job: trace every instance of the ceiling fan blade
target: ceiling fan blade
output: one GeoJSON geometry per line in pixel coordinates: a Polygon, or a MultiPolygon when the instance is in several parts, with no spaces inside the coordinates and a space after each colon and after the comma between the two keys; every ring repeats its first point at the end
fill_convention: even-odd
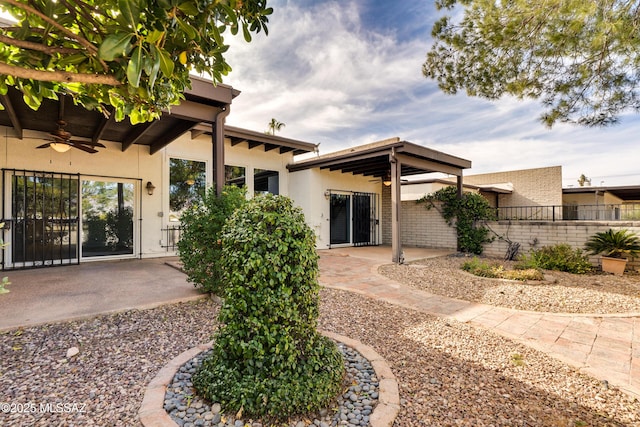
{"type": "Polygon", "coordinates": [[[92,147],[96,147],[105,148],[107,147],[103,144],[98,142],[87,141],[75,140],[69,140],[68,142],[75,144],[81,144],[85,146],[92,147]]]}
{"type": "Polygon", "coordinates": [[[69,143],[69,144],[71,147],[76,148],[91,154],[95,153],[99,152],[98,151],[90,147],[83,145],[75,143],[69,143]]]}
{"type": "Polygon", "coordinates": [[[50,146],[51,142],[50,142],[43,144],[35,148],[38,148],[36,149],[48,148],[50,146]]]}

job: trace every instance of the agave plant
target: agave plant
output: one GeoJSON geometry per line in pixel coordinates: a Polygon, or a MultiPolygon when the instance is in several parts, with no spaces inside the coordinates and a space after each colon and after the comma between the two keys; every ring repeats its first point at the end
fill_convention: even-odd
{"type": "Polygon", "coordinates": [[[640,255],[640,239],[633,233],[625,229],[617,230],[610,229],[606,231],[597,233],[589,238],[584,247],[593,255],[601,254],[608,257],[616,258],[635,257],[640,255]]]}

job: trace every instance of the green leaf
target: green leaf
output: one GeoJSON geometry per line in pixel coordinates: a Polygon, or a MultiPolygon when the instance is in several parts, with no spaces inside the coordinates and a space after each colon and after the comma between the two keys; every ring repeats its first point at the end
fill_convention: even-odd
{"type": "Polygon", "coordinates": [[[106,37],[100,46],[98,52],[98,56],[105,61],[112,61],[117,57],[124,56],[131,48],[132,33],[115,33],[106,37]]]}
{"type": "Polygon", "coordinates": [[[147,43],[153,44],[160,40],[165,34],[165,31],[156,30],[154,29],[153,31],[149,32],[145,39],[147,43]]]}
{"type": "Polygon", "coordinates": [[[184,2],[179,5],[178,4],[178,9],[185,13],[187,15],[193,16],[197,16],[200,13],[196,6],[194,2],[184,2]]]}
{"type": "Polygon", "coordinates": [[[118,4],[120,11],[120,15],[123,19],[126,25],[130,26],[133,31],[136,31],[139,22],[141,9],[140,6],[140,2],[135,0],[118,0],[118,4]]]}
{"type": "Polygon", "coordinates": [[[244,38],[246,42],[251,42],[252,38],[248,28],[246,24],[243,24],[243,32],[244,38]]]}
{"type": "Polygon", "coordinates": [[[187,37],[188,40],[194,40],[199,39],[197,31],[192,27],[184,22],[185,21],[181,19],[177,17],[175,18],[180,28],[184,32],[187,37]]]}
{"type": "Polygon", "coordinates": [[[157,48],[153,45],[151,45],[151,56],[147,56],[147,60],[150,64],[146,71],[149,77],[149,81],[148,85],[150,90],[154,87],[160,67],[160,56],[157,48]]]}
{"type": "Polygon", "coordinates": [[[164,49],[158,49],[158,56],[160,69],[164,75],[168,78],[172,77],[175,65],[172,59],[170,54],[164,49]]]}
{"type": "Polygon", "coordinates": [[[77,65],[87,60],[88,59],[86,55],[80,53],[78,54],[64,56],[59,60],[57,61],[57,65],[61,67],[63,67],[69,65],[77,65]]]}
{"type": "Polygon", "coordinates": [[[142,73],[142,66],[143,62],[142,57],[142,49],[138,45],[133,51],[129,62],[127,68],[127,78],[130,85],[137,88],[139,86],[142,73]]]}

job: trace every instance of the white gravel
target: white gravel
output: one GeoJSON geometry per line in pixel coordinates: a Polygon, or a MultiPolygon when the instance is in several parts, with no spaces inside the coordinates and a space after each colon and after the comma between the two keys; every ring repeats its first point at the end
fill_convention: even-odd
{"type": "MultiPolygon", "coordinates": [[[[509,340],[465,324],[447,321],[343,291],[322,289],[320,328],[351,337],[371,346],[388,361],[399,382],[402,406],[394,427],[424,426],[640,426],[640,402],[545,355],[509,340]]],[[[0,426],[138,426],[137,413],[146,386],[164,364],[183,351],[208,340],[216,324],[217,304],[208,299],[197,302],[167,306],[145,311],[132,311],[85,320],[13,330],[0,335],[0,402],[17,406],[66,403],[79,405],[84,412],[68,412],[0,413],[0,426]],[[65,361],[67,349],[76,345],[81,353],[65,361]]]]}
{"type": "MultiPolygon", "coordinates": [[[[385,265],[380,267],[379,271],[382,275],[402,283],[434,294],[497,306],[523,310],[563,313],[584,313],[601,314],[624,313],[640,313],[640,273],[627,273],[623,276],[616,276],[606,273],[581,275],[552,271],[545,271],[545,282],[525,282],[477,277],[460,269],[461,264],[470,258],[455,256],[446,256],[422,260],[402,265],[385,265]]],[[[489,263],[496,262],[511,267],[513,263],[506,263],[500,260],[483,259],[489,263]]]]}

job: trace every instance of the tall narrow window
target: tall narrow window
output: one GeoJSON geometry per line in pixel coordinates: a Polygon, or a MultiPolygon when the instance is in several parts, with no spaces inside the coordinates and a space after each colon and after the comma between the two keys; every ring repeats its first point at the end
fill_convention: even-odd
{"type": "Polygon", "coordinates": [[[254,190],[255,194],[259,194],[270,193],[275,195],[279,195],[279,175],[278,171],[267,170],[261,169],[254,169],[254,190]]]}
{"type": "Polygon", "coordinates": [[[246,168],[239,166],[235,166],[225,165],[225,185],[231,185],[239,187],[244,187],[246,184],[246,168]]]}
{"type": "Polygon", "coordinates": [[[182,159],[170,158],[170,184],[169,189],[170,221],[179,221],[182,211],[203,198],[206,190],[206,163],[204,162],[182,159]]]}

